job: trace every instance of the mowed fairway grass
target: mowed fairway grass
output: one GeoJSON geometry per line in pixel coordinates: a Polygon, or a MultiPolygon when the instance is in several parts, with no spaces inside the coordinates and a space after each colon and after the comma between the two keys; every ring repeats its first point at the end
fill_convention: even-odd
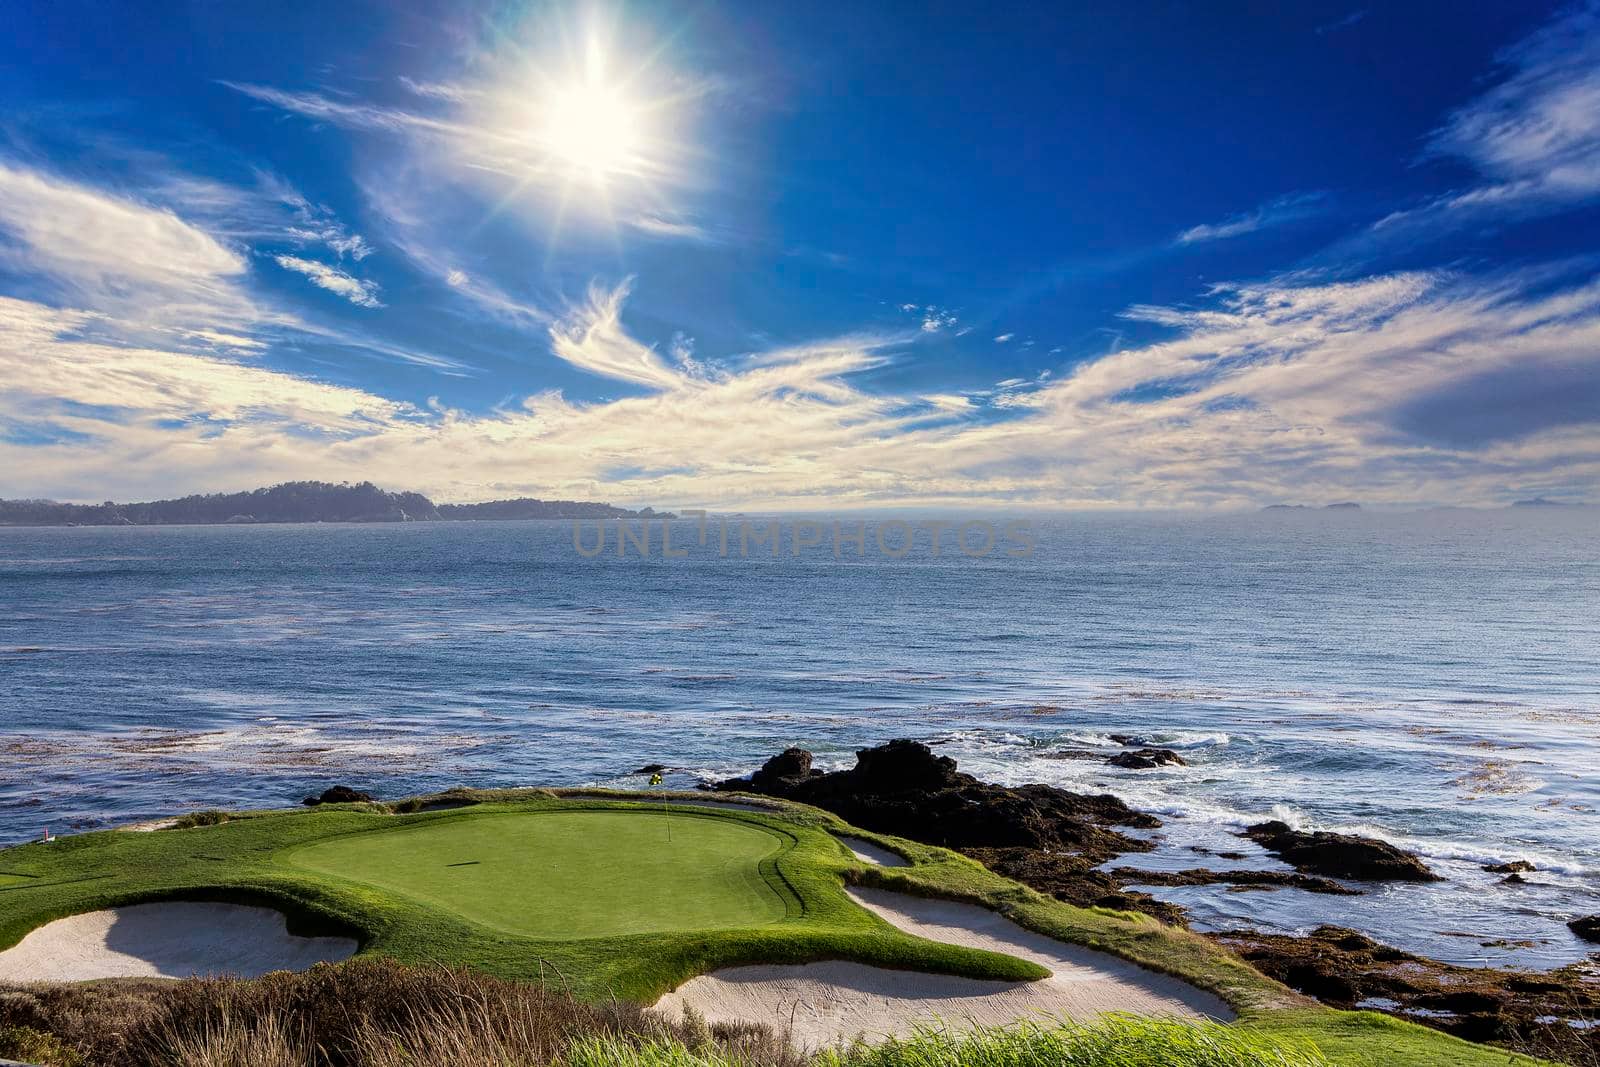
{"type": "Polygon", "coordinates": [[[575,811],[504,814],[330,839],[285,854],[290,866],[371,886],[448,911],[496,930],[538,939],[569,940],[672,931],[710,930],[761,926],[783,920],[790,911],[773,859],[786,843],[783,836],[759,825],[695,812],[575,811]]]}

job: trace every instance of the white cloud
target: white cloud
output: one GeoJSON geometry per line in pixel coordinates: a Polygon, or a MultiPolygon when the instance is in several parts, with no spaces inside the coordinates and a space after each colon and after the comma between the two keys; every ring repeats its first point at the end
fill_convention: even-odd
{"type": "Polygon", "coordinates": [[[846,338],[761,353],[731,370],[705,374],[687,337],[675,337],[664,356],[629,333],[621,321],[627,287],[599,288],[550,333],[559,356],[596,373],[645,387],[644,395],[585,405],[548,391],[485,414],[412,406],[220,358],[90,341],[98,316],[15,300],[0,303],[0,417],[48,422],[72,437],[39,446],[0,442],[13,493],[51,496],[76,486],[81,499],[224,488],[347,471],[448,499],[529,494],[686,506],[851,507],[885,503],[1163,506],[1252,504],[1292,497],[1416,503],[1497,503],[1535,485],[1548,494],[1593,497],[1600,477],[1600,279],[1560,282],[1546,275],[1475,281],[1413,272],[1332,284],[1279,281],[1219,288],[1203,308],[1136,308],[1132,314],[1167,325],[1172,337],[1081,364],[1063,378],[1006,379],[989,402],[996,419],[954,418],[977,410],[970,396],[954,394],[873,395],[852,380],[886,361],[881,340],[846,338]]]}
{"type": "Polygon", "coordinates": [[[669,348],[671,356],[683,372],[693,377],[710,377],[714,369],[695,355],[695,339],[678,330],[673,336],[669,348]]]}
{"type": "Polygon", "coordinates": [[[686,240],[701,243],[713,243],[717,240],[708,230],[696,224],[678,219],[670,219],[656,214],[644,214],[628,219],[628,225],[638,231],[654,237],[686,240]]]}
{"type": "Polygon", "coordinates": [[[654,349],[640,343],[627,334],[621,323],[621,308],[631,289],[631,279],[610,290],[598,286],[591,287],[586,304],[575,308],[565,319],[550,327],[552,351],[559,357],[590,372],[614,379],[657,388],[673,388],[685,384],[687,375],[665,363],[654,349]]]}
{"type": "Polygon", "coordinates": [[[1479,183],[1435,198],[1419,206],[1392,212],[1372,226],[1365,240],[1404,241],[1476,221],[1524,218],[1560,212],[1600,198],[1600,5],[1590,2],[1572,7],[1499,57],[1504,80],[1454,112],[1429,140],[1428,156],[1461,160],[1478,172],[1479,183]]]}
{"type": "Polygon", "coordinates": [[[1323,193],[1304,193],[1281,197],[1246,213],[1233,216],[1218,223],[1197,225],[1183,231],[1175,239],[1175,244],[1186,245],[1228,239],[1265,229],[1303,218],[1313,213],[1325,198],[1323,193]]]}
{"type": "Polygon", "coordinates": [[[1007,343],[1013,339],[1015,335],[1012,333],[1004,333],[994,337],[994,341],[997,343],[1003,344],[1007,343]]]}
{"type": "Polygon", "coordinates": [[[362,103],[345,103],[313,92],[290,92],[266,86],[222,80],[222,85],[264,103],[311,118],[330,122],[341,126],[401,133],[415,131],[470,140],[481,132],[467,125],[420,115],[400,109],[362,103]]]}
{"type": "Polygon", "coordinates": [[[963,414],[971,411],[975,407],[971,397],[955,394],[929,394],[921,397],[924,402],[940,410],[954,414],[963,414]]]}
{"type": "Polygon", "coordinates": [[[375,282],[358,279],[341,270],[326,264],[290,255],[280,255],[273,257],[280,267],[304,275],[315,285],[343,297],[351,303],[361,307],[376,308],[385,306],[376,298],[379,288],[375,282]]]}
{"type": "Polygon", "coordinates": [[[178,216],[172,209],[89,187],[60,176],[0,163],[0,255],[22,273],[52,283],[61,297],[98,310],[117,311],[130,320],[151,324],[177,322],[196,327],[256,318],[259,313],[242,288],[248,262],[240,252],[178,216]]]}
{"type": "Polygon", "coordinates": [[[470,281],[469,277],[463,270],[451,268],[447,273],[445,279],[447,284],[453,288],[461,288],[468,285],[470,281]]]}
{"type": "Polygon", "coordinates": [[[1581,199],[1600,193],[1600,5],[1582,4],[1507,52],[1501,62],[1509,74],[1504,81],[1452,115],[1431,141],[1435,153],[1463,158],[1499,184],[1472,192],[1474,197],[1581,199]]]}
{"type": "Polygon", "coordinates": [[[454,84],[421,82],[402,75],[397,80],[410,91],[418,96],[460,103],[482,96],[480,91],[454,84]]]}
{"type": "MultiPolygon", "coordinates": [[[[931,304],[924,305],[912,302],[906,302],[895,306],[900,312],[916,316],[919,321],[920,333],[933,334],[958,326],[960,321],[956,311],[931,304]]],[[[970,328],[959,332],[969,332],[970,328]]]]}
{"type": "MultiPolygon", "coordinates": [[[[122,425],[142,425],[149,430],[155,420],[167,418],[229,420],[251,418],[287,421],[305,430],[350,431],[407,413],[408,407],[359,391],[207,356],[83,340],[99,317],[84,311],[52,309],[32,302],[0,297],[0,363],[7,386],[5,404],[14,413],[42,413],[62,404],[124,412],[101,429],[122,425]]],[[[63,417],[86,430],[96,431],[101,417],[80,412],[63,417]]],[[[113,464],[125,461],[125,455],[107,457],[113,464]]]]}
{"type": "Polygon", "coordinates": [[[372,249],[361,234],[348,234],[340,228],[328,227],[313,229],[302,227],[290,227],[286,233],[302,245],[312,243],[323,243],[342,258],[346,256],[359,262],[372,253],[372,249]]]}

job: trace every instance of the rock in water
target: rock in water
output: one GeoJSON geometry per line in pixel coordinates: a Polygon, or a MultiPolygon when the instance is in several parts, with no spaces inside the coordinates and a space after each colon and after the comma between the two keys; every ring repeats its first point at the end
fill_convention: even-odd
{"type": "Polygon", "coordinates": [[[832,811],[857,826],[952,848],[1036,848],[1068,849],[1103,859],[1125,852],[1146,850],[1148,846],[1110,829],[1114,825],[1147,828],[1161,825],[1154,817],[1130,809],[1115,797],[1077,794],[1046,785],[1029,785],[1013,788],[985,783],[958,771],[954,759],[937,756],[925,744],[900,739],[879,747],[860,750],[855,768],[826,774],[813,769],[810,752],[790,748],[772,759],[750,777],[716,783],[717,790],[752,792],[792,799],[832,811]]]}
{"type": "Polygon", "coordinates": [[[1591,943],[1600,943],[1600,914],[1573,919],[1566,925],[1580,938],[1591,943]]]}
{"type": "Polygon", "coordinates": [[[308,797],[302,802],[307,806],[318,806],[324,804],[330,804],[368,802],[374,801],[376,798],[370,794],[342,785],[337,785],[326,790],[319,796],[308,797]]]}
{"type": "Polygon", "coordinates": [[[859,779],[871,783],[875,792],[884,793],[917,790],[934,791],[956,786],[960,777],[955,760],[949,757],[936,756],[927,745],[908,740],[894,740],[885,745],[857,751],[858,762],[855,773],[859,779]]]}
{"type": "Polygon", "coordinates": [[[1243,834],[1304,873],[1371,881],[1403,881],[1424,882],[1441,880],[1417,856],[1380,840],[1337,833],[1296,831],[1283,822],[1274,820],[1249,826],[1243,834]]]}
{"type": "Polygon", "coordinates": [[[784,790],[793,788],[808,778],[821,774],[812,768],[812,755],[809,751],[796,747],[791,747],[768,760],[750,778],[751,791],[783,796],[784,790]]]}
{"type": "MultiPolygon", "coordinates": [[[[1374,997],[1393,1002],[1383,1011],[1475,1041],[1538,1037],[1571,1038],[1565,1019],[1592,1017],[1600,1008],[1600,987],[1587,980],[1579,967],[1540,973],[1489,967],[1456,966],[1407,953],[1347,928],[1322,925],[1306,936],[1275,935],[1246,930],[1211,935],[1265,974],[1336,1007],[1351,1008],[1374,997]]],[[[1571,1062],[1594,1062],[1588,1057],[1571,1062]]]]}
{"type": "Polygon", "coordinates": [[[1162,748],[1142,748],[1135,751],[1117,753],[1106,760],[1107,764],[1128,769],[1146,769],[1169,765],[1185,766],[1187,762],[1173,750],[1162,748]]]}

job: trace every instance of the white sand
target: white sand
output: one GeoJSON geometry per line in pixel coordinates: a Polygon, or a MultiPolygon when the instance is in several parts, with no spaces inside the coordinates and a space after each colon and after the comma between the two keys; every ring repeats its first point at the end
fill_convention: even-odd
{"type": "Polygon", "coordinates": [[[1112,1011],[1181,1018],[1231,1020],[1235,1015],[1221,999],[1177,979],[1152,972],[1110,955],[1052,940],[975,905],[918,898],[879,889],[851,888],[851,898],[905,932],[932,940],[996,951],[1038,963],[1052,971],[1051,978],[1025,983],[982,980],[885,969],[838,961],[792,966],[763,965],[731,968],[692,979],[656,1003],[656,1009],[676,1018],[689,1005],[711,1022],[760,1021],[773,1026],[804,1049],[826,1047],[861,1036],[870,1039],[909,1033],[918,1023],[962,1027],[1006,1024],[1058,1016],[1081,1021],[1112,1011]]]}
{"type": "Polygon", "coordinates": [[[353,955],[359,946],[353,939],[333,937],[302,938],[288,933],[284,914],[273,909],[219,903],[169,902],[146,904],[82,914],[52,922],[29,933],[15,946],[0,953],[0,980],[16,982],[41,981],[78,981],[115,977],[181,977],[221,974],[255,977],[277,970],[302,970],[318,962],[343,960],[353,955]]]}
{"type": "Polygon", "coordinates": [[[906,867],[911,865],[910,861],[901,855],[883,847],[859,838],[838,834],[838,838],[848,848],[855,857],[863,862],[876,866],[891,867],[906,867]]]}

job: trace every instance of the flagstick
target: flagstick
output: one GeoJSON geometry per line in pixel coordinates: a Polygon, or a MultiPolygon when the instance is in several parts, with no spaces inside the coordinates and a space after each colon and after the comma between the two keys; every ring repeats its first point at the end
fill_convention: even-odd
{"type": "MultiPolygon", "coordinates": [[[[666,834],[669,844],[671,839],[670,810],[668,799],[663,794],[663,812],[666,823],[666,834]]],[[[652,786],[659,786],[663,784],[663,780],[660,773],[653,773],[649,784],[652,786]]]]}

